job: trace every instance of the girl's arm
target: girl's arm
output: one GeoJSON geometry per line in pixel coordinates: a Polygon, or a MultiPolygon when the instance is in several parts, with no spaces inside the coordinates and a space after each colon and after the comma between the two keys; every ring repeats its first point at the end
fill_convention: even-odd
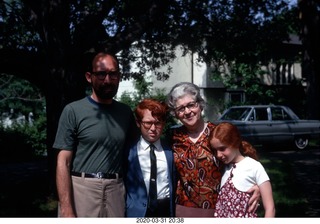
{"type": "Polygon", "coordinates": [[[265,218],[270,218],[275,217],[275,207],[273,198],[272,187],[270,181],[267,181],[258,186],[259,187],[265,212],[265,218]]]}

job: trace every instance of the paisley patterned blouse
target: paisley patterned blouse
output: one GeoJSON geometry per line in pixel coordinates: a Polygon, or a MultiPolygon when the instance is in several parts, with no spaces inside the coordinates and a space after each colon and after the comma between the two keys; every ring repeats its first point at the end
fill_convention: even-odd
{"type": "Polygon", "coordinates": [[[188,136],[187,129],[183,126],[174,130],[173,135],[173,147],[175,164],[178,174],[178,182],[176,194],[176,203],[183,206],[208,209],[214,209],[218,195],[218,190],[220,186],[221,176],[221,168],[210,147],[208,136],[215,126],[214,124],[209,122],[204,131],[196,143],[191,141],[188,136]]]}

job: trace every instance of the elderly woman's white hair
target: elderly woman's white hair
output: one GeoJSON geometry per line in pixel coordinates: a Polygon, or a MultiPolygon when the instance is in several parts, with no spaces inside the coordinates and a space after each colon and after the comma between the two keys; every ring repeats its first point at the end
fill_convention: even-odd
{"type": "Polygon", "coordinates": [[[200,93],[200,88],[196,85],[192,83],[188,82],[181,82],[172,87],[167,97],[167,104],[170,109],[170,113],[175,116],[174,111],[176,108],[176,101],[181,98],[187,95],[191,96],[194,100],[195,101],[199,103],[201,110],[203,110],[205,106],[205,102],[200,93]]]}

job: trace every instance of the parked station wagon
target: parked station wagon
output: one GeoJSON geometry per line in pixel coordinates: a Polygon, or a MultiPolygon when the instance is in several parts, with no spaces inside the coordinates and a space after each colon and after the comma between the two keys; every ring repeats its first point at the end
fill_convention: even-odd
{"type": "Polygon", "coordinates": [[[244,140],[246,140],[253,144],[257,144],[270,146],[274,145],[291,144],[296,148],[301,150],[307,148],[311,139],[320,139],[320,120],[301,120],[289,107],[280,105],[248,105],[246,106],[233,106],[224,111],[220,118],[215,122],[218,123],[224,121],[232,123],[236,125],[241,133],[244,140]]]}

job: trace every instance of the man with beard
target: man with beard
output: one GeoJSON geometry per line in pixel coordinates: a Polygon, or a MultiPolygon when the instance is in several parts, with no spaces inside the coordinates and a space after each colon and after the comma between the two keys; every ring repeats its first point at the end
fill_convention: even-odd
{"type": "Polygon", "coordinates": [[[123,174],[123,159],[126,154],[126,150],[138,135],[137,129],[132,111],[129,106],[116,101],[113,98],[117,92],[120,80],[119,64],[117,59],[114,55],[106,53],[98,53],[94,58],[92,62],[92,68],[85,74],[86,80],[92,85],[92,94],[82,99],[66,105],[61,115],[53,148],[58,149],[57,159],[56,176],[57,189],[59,200],[59,209],[58,213],[59,217],[124,217],[125,211],[125,189],[122,176],[123,174]]]}

